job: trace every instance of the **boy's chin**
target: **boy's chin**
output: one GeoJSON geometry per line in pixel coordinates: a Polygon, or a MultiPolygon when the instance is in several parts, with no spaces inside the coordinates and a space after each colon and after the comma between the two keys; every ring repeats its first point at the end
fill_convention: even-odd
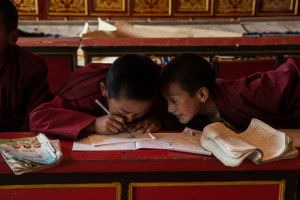
{"type": "Polygon", "coordinates": [[[178,119],[181,124],[186,124],[192,120],[189,119],[178,119]]]}

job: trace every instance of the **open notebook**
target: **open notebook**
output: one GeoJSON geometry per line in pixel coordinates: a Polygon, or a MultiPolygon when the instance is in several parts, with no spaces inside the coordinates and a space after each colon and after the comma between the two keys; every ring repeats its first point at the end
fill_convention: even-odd
{"type": "Polygon", "coordinates": [[[132,137],[131,134],[126,133],[122,133],[115,135],[99,135],[95,134],[83,139],[78,141],[74,141],[73,147],[73,151],[95,151],[118,150],[126,150],[149,149],[167,149],[175,151],[185,152],[199,154],[208,155],[212,154],[208,151],[207,151],[200,146],[201,131],[196,131],[194,136],[189,133],[189,131],[184,131],[181,133],[152,133],[156,138],[154,141],[148,134],[144,134],[134,133],[132,137]]]}

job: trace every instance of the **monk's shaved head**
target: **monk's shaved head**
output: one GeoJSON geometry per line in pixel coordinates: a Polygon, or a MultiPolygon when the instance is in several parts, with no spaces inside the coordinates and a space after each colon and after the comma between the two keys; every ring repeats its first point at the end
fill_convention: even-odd
{"type": "Polygon", "coordinates": [[[18,25],[18,12],[14,4],[9,0],[0,0],[0,23],[4,25],[2,26],[6,28],[7,33],[9,33],[14,30],[17,29],[18,25]]]}
{"type": "Polygon", "coordinates": [[[106,84],[108,92],[108,97],[113,98],[117,100],[121,98],[142,101],[152,101],[156,96],[159,90],[160,83],[159,70],[159,66],[146,56],[141,54],[128,54],[118,58],[112,65],[109,70],[106,79],[106,84]]]}

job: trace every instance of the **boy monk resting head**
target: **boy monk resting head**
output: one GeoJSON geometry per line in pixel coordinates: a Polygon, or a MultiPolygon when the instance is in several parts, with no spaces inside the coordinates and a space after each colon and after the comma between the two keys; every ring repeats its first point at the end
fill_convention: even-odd
{"type": "MultiPolygon", "coordinates": [[[[144,55],[136,54],[129,54],[119,57],[110,67],[110,64],[102,64],[92,63],[70,74],[65,81],[58,94],[53,101],[43,104],[34,110],[31,114],[31,130],[35,132],[41,132],[58,135],[69,138],[74,139],[78,137],[79,133],[85,130],[95,132],[101,134],[115,134],[124,131],[131,125],[133,132],[141,128],[141,133],[146,132],[152,132],[156,131],[162,127],[162,123],[166,126],[164,119],[158,120],[154,116],[161,118],[163,109],[163,104],[156,104],[151,107],[157,96],[160,84],[159,67],[149,58],[144,55]],[[111,114],[108,114],[94,102],[96,98],[108,109],[111,114]]],[[[165,113],[168,115],[166,101],[165,103],[165,113]]]]}
{"type": "Polygon", "coordinates": [[[291,58],[276,70],[263,73],[259,72],[247,77],[241,78],[237,80],[229,80],[215,79],[215,73],[212,67],[204,58],[199,55],[190,53],[185,53],[175,57],[163,70],[162,74],[163,94],[168,102],[168,111],[177,117],[182,124],[186,124],[192,128],[201,129],[209,123],[221,121],[231,128],[239,130],[243,130],[247,128],[252,118],[257,118],[276,128],[300,128],[300,69],[291,58]]]}
{"type": "Polygon", "coordinates": [[[47,71],[48,69],[46,64],[42,58],[16,45],[18,38],[18,16],[17,9],[11,1],[7,0],[1,0],[0,3],[0,131],[29,131],[29,113],[37,106],[46,101],[51,100],[52,94],[49,92],[47,80],[47,71]]]}

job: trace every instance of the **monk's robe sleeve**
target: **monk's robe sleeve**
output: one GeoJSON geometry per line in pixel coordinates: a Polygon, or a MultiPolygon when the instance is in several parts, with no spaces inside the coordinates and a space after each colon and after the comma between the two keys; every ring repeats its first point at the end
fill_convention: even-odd
{"type": "Polygon", "coordinates": [[[95,115],[89,114],[100,108],[98,108],[95,104],[93,96],[83,98],[76,100],[66,100],[60,97],[61,96],[56,96],[51,102],[45,103],[36,108],[30,115],[30,125],[31,131],[36,132],[42,132],[47,134],[51,134],[68,138],[73,139],[77,139],[79,133],[96,119],[95,115]]]}
{"type": "Polygon", "coordinates": [[[286,63],[282,64],[278,69],[266,72],[259,72],[247,77],[232,81],[220,80],[216,80],[216,103],[223,119],[238,129],[243,130],[247,128],[252,118],[257,118],[270,125],[275,128],[287,129],[288,128],[300,128],[300,66],[299,68],[291,58],[286,63]]]}

